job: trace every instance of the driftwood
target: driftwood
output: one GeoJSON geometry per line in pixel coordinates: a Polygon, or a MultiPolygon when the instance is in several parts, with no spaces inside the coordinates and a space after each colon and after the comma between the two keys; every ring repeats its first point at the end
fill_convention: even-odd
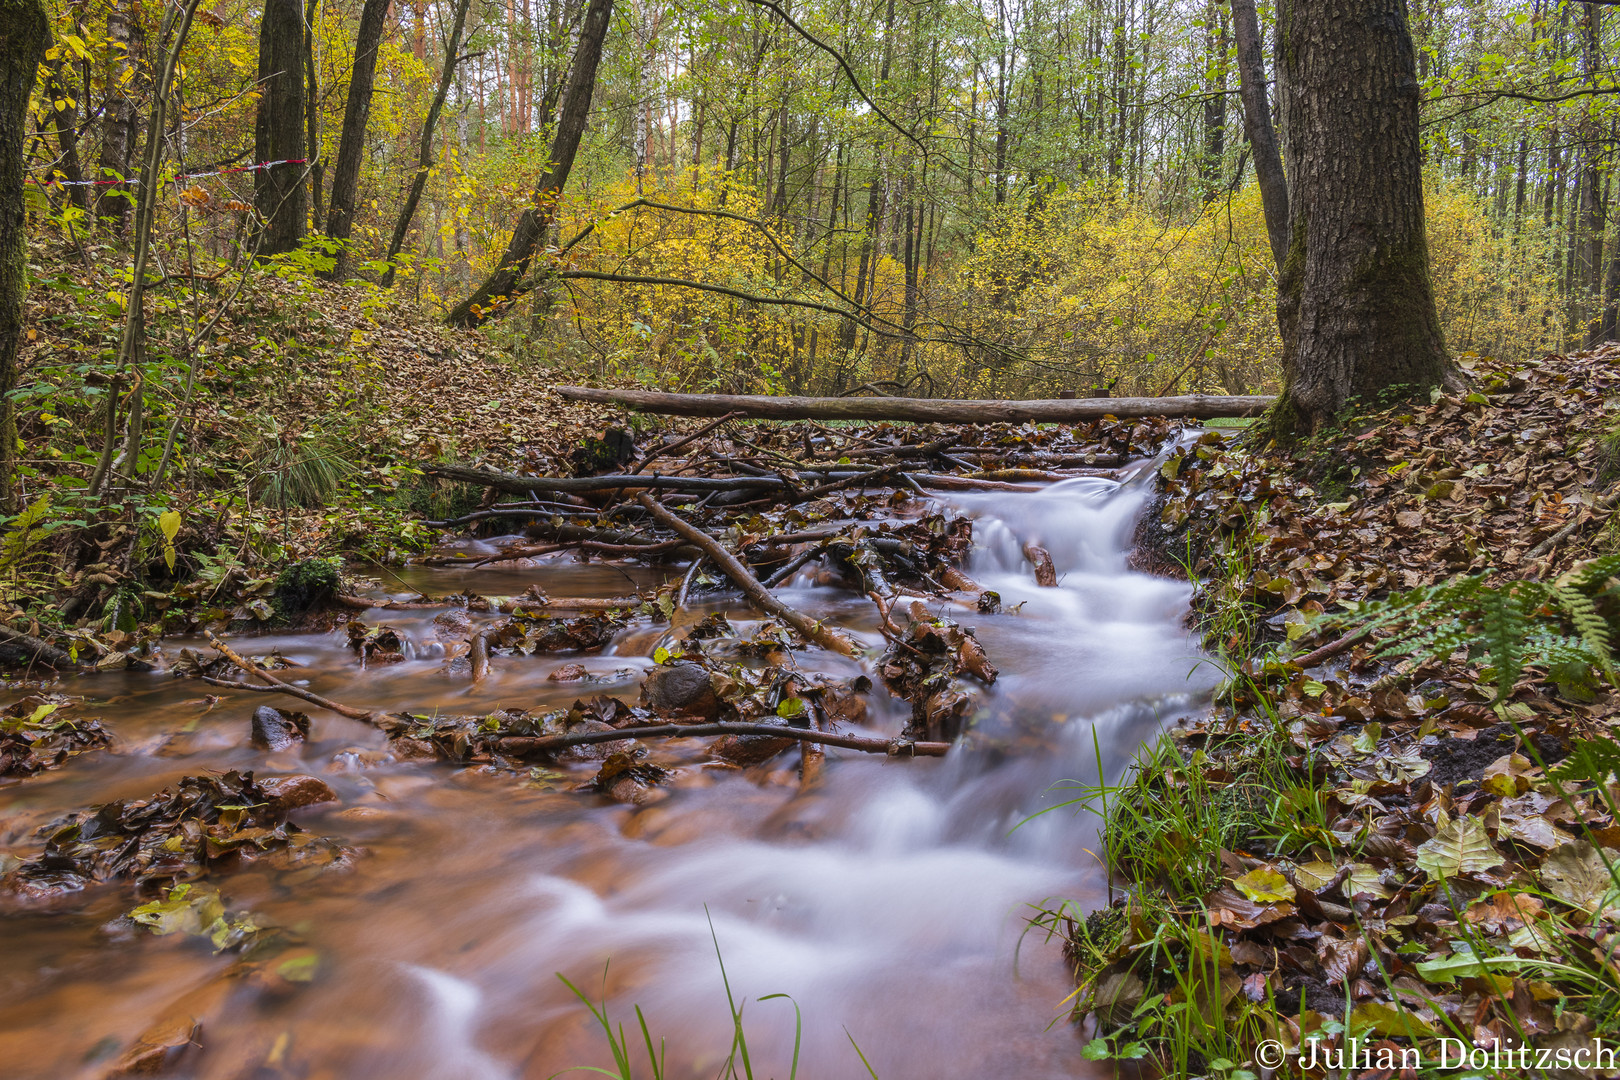
{"type": "Polygon", "coordinates": [[[846,656],[853,656],[858,651],[855,643],[845,635],[789,607],[778,600],[758,581],[743,562],[712,537],[665,508],[644,492],[637,498],[656,520],[702,550],[739,587],[754,606],[783,620],[806,638],[830,650],[846,656]]]}
{"type": "Polygon", "coordinates": [[[951,423],[1079,422],[1114,417],[1170,417],[1203,419],[1254,416],[1273,404],[1273,396],[1225,396],[1195,395],[1155,398],[1107,398],[1007,401],[902,398],[826,398],[749,395],[686,394],[564,386],[551,389],[565,400],[619,405],[639,411],[669,415],[714,417],[734,412],[751,419],[905,421],[951,423]]]}
{"type": "Polygon", "coordinates": [[[631,739],[706,736],[713,735],[762,735],[795,739],[802,742],[897,756],[945,756],[951,744],[944,742],[913,742],[847,735],[782,725],[738,722],[715,722],[698,724],[674,724],[620,728],[563,735],[504,739],[503,746],[515,754],[551,753],[574,746],[631,739]]]}

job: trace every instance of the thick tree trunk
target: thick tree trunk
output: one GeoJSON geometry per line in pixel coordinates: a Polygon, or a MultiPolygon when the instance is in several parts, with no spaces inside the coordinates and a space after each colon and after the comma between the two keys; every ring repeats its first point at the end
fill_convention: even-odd
{"type": "MultiPolygon", "coordinates": [[[[337,158],[334,167],[326,230],[328,236],[341,242],[333,268],[326,276],[334,281],[345,275],[349,259],[346,242],[350,238],[373,90],[378,49],[385,29],[390,0],[365,0],[357,34],[355,55],[337,158]]],[[[453,68],[453,59],[447,63],[453,68]]]]}
{"type": "Polygon", "coordinates": [[[423,124],[419,148],[418,165],[404,204],[396,221],[386,258],[389,264],[381,280],[382,288],[391,288],[396,275],[394,260],[403,246],[433,163],[433,142],[436,126],[461,59],[459,49],[470,0],[459,0],[456,7],[451,31],[446,47],[439,86],[423,124]]]}
{"type": "Polygon", "coordinates": [[[720,416],[734,412],[745,418],[788,420],[847,420],[973,423],[1075,422],[1099,419],[1107,415],[1122,417],[1168,416],[1205,419],[1256,415],[1275,401],[1271,396],[1228,397],[1200,395],[1153,398],[1117,398],[1018,400],[963,400],[875,397],[829,398],[715,394],[692,394],[560,386],[551,389],[564,400],[620,405],[642,412],[686,416],[720,416]]]}
{"type": "Polygon", "coordinates": [[[1267,96],[1263,47],[1254,0],[1231,0],[1246,135],[1253,155],[1270,242],[1279,271],[1287,258],[1289,231],[1288,189],[1267,96]]]}
{"type": "Polygon", "coordinates": [[[1425,229],[1419,131],[1419,89],[1404,0],[1286,0],[1279,7],[1282,94],[1291,214],[1289,249],[1279,285],[1278,318],[1283,342],[1285,390],[1275,419],[1277,431],[1316,431],[1356,399],[1372,405],[1384,391],[1426,389],[1453,379],[1433,298],[1425,229]]]}
{"type": "Polygon", "coordinates": [[[604,39],[611,20],[613,0],[590,0],[584,19],[554,140],[548,158],[550,165],[537,184],[532,199],[533,205],[523,211],[514,229],[513,235],[495,271],[447,316],[447,323],[458,326],[474,326],[481,323],[491,308],[508,301],[553,222],[558,201],[565,186],[589,116],[604,39]]]}
{"type": "Polygon", "coordinates": [[[16,509],[13,487],[16,458],[16,426],[12,394],[18,379],[18,354],[21,342],[23,303],[26,290],[26,217],[23,200],[23,153],[30,98],[49,38],[49,20],[39,0],[0,0],[0,511],[10,513],[16,509]]]}
{"type": "MultiPolygon", "coordinates": [[[[298,160],[306,158],[304,94],[304,16],[300,0],[264,0],[260,31],[258,73],[260,92],[255,125],[255,153],[259,162],[298,160]]],[[[255,172],[255,206],[263,221],[264,234],[259,249],[260,255],[272,255],[294,250],[305,234],[307,212],[306,169],[301,164],[266,167],[255,172]]]]}

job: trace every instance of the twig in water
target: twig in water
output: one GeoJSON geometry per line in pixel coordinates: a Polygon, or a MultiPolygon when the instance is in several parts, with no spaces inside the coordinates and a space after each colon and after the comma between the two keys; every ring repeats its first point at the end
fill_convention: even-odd
{"type": "Polygon", "coordinates": [[[806,638],[830,650],[846,656],[854,656],[858,648],[849,637],[789,607],[778,600],[759,582],[742,562],[712,537],[670,511],[643,492],[636,497],[657,521],[699,548],[736,583],[754,606],[785,621],[806,638]]]}

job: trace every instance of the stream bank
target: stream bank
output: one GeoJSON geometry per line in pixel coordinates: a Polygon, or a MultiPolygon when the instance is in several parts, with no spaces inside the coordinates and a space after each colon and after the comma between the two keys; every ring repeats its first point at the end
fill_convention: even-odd
{"type": "Polygon", "coordinates": [[[1620,1031],[1620,971],[1614,955],[1620,894],[1614,634],[1620,627],[1620,567],[1614,522],[1620,349],[1512,364],[1465,357],[1466,391],[1347,414],[1336,429],[1298,447],[1254,446],[1210,436],[1163,462],[1158,498],[1141,526],[1147,557],[1161,567],[1183,565],[1199,584],[1192,604],[1206,646],[1231,674],[1212,708],[1148,747],[1120,786],[1084,793],[1083,804],[1106,822],[1103,846],[1124,892],[1103,910],[1053,909],[1081,976],[1077,1005],[1096,1060],[1154,1060],[1174,1075],[1297,1075],[1302,1061],[1339,1061],[1352,1044],[1399,1069],[1406,1050],[1434,1065],[1444,1038],[1471,1052],[1545,1050],[1570,1068],[1531,1068],[1515,1075],[1612,1076],[1610,1068],[1578,1067],[1620,1031]]]}

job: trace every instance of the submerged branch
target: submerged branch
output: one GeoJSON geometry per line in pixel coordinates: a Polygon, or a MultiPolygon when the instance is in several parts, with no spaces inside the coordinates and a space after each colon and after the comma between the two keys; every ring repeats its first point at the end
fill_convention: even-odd
{"type": "Polygon", "coordinates": [[[945,756],[951,745],[945,742],[913,742],[846,735],[781,725],[738,722],[713,722],[715,723],[657,725],[641,728],[630,727],[563,735],[503,740],[509,745],[521,742],[515,749],[525,753],[549,753],[575,746],[630,739],[707,736],[714,735],[760,735],[795,739],[802,742],[897,756],[945,756]]]}

